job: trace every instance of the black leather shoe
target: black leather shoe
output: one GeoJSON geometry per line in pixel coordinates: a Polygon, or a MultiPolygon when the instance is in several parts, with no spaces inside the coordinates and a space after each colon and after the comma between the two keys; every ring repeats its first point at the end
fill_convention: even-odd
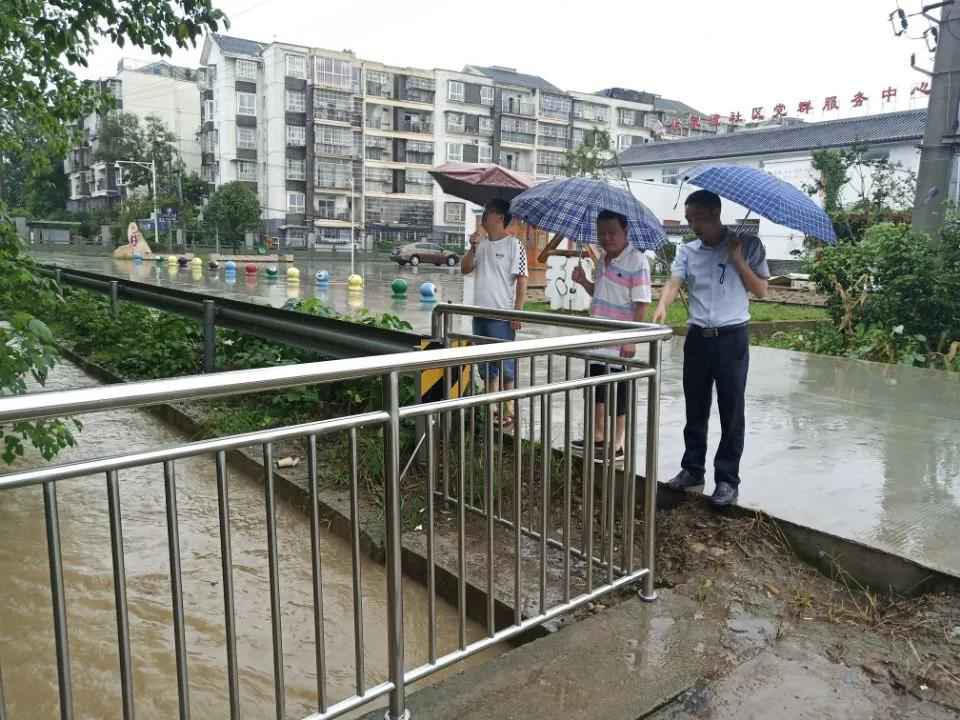
{"type": "Polygon", "coordinates": [[[726,508],[735,504],[738,498],[738,487],[725,481],[721,481],[716,484],[715,492],[707,499],[711,506],[718,509],[726,508]]]}
{"type": "Polygon", "coordinates": [[[676,476],[669,480],[667,484],[670,489],[675,491],[682,492],[691,489],[702,488],[705,482],[703,477],[695,475],[686,469],[682,469],[676,476]]]}

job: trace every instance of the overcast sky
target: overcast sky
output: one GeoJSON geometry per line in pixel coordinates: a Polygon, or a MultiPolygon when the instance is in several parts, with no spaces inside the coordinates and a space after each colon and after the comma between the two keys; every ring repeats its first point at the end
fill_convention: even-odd
{"type": "MultiPolygon", "coordinates": [[[[811,100],[817,111],[810,120],[840,116],[820,114],[826,96],[837,95],[842,114],[912,107],[909,90],[925,78],[908,67],[912,51],[926,67],[933,61],[922,39],[894,38],[887,15],[896,7],[896,0],[613,0],[488,0],[476,2],[441,2],[437,0],[320,0],[213,0],[232,20],[228,34],[268,42],[275,40],[325,48],[354,50],[359,57],[415,67],[459,69],[466,64],[504,65],[542,76],[565,90],[594,91],[611,85],[645,90],[683,101],[705,112],[749,114],[753,106],[764,106],[767,115],[781,101],[793,115],[800,100],[811,100]],[[899,89],[895,105],[882,103],[881,91],[891,85],[899,89]],[[853,111],[850,100],[860,90],[871,99],[860,111],[853,111]]],[[[86,78],[112,75],[120,57],[148,57],[135,49],[102,46],[81,73],[86,78]]],[[[175,52],[174,63],[197,65],[200,49],[175,52]]],[[[912,18],[909,34],[919,36],[929,24],[922,17],[912,18]]],[[[922,0],[899,0],[908,13],[918,10],[922,0]]]]}

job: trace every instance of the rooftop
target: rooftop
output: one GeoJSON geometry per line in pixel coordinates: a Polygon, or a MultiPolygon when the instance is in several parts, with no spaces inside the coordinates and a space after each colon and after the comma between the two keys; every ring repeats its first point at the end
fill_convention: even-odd
{"type": "Polygon", "coordinates": [[[254,56],[259,56],[265,46],[264,44],[251,40],[214,33],[212,37],[224,53],[254,56]]]}
{"type": "Polygon", "coordinates": [[[517,72],[515,69],[498,66],[481,66],[469,65],[463,70],[468,73],[482,75],[498,83],[529,88],[562,95],[567,94],[541,77],[517,72]]]}
{"type": "Polygon", "coordinates": [[[881,144],[919,140],[923,135],[926,125],[926,110],[911,110],[822,122],[757,132],[736,132],[722,135],[655,143],[630,147],[619,157],[623,166],[638,166],[678,162],[699,161],[742,156],[805,151],[830,148],[847,147],[856,143],[881,144]]]}

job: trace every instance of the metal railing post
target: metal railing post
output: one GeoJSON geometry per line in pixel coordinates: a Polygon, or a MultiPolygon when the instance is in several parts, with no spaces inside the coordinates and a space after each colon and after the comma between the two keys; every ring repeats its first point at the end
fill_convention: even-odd
{"type": "Polygon", "coordinates": [[[661,365],[661,341],[655,339],[650,343],[649,354],[649,365],[655,372],[648,380],[647,435],[644,505],[644,522],[643,565],[647,570],[643,583],[643,589],[640,594],[641,599],[651,602],[657,599],[655,588],[655,521],[656,507],[660,405],[661,365]]]}
{"type": "Polygon", "coordinates": [[[73,716],[72,686],[67,625],[66,605],[63,582],[63,572],[58,511],[56,493],[56,485],[52,482],[44,482],[43,493],[53,612],[59,695],[60,714],[61,720],[71,720],[73,716]]]}
{"type": "Polygon", "coordinates": [[[386,539],[388,663],[390,680],[394,686],[390,693],[388,710],[384,720],[406,720],[410,717],[405,706],[405,685],[402,574],[401,521],[399,484],[400,456],[400,425],[399,378],[395,371],[383,377],[384,410],[390,415],[383,431],[386,539]]]}
{"type": "Polygon", "coordinates": [[[216,358],[215,351],[216,331],[215,327],[216,307],[215,301],[211,300],[203,300],[203,369],[205,373],[215,372],[216,358]]]}
{"type": "Polygon", "coordinates": [[[115,280],[110,282],[110,298],[111,312],[114,317],[117,317],[119,310],[119,282],[115,280]]]}

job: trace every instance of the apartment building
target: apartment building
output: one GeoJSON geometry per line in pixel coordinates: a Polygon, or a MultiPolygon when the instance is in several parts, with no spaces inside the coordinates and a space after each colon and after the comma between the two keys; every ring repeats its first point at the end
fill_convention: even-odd
{"type": "Polygon", "coordinates": [[[430,168],[448,162],[497,163],[540,180],[562,175],[566,153],[598,128],[607,130],[619,150],[651,141],[655,136],[647,117],[656,112],[653,96],[643,99],[565,92],[543,78],[501,66],[468,66],[459,71],[392,66],[340,52],[275,42],[267,44],[221,35],[208,35],[201,56],[202,123],[200,137],[203,176],[215,186],[234,181],[246,182],[256,191],[263,207],[263,231],[291,248],[350,242],[352,231],[359,242],[394,244],[429,239],[459,244],[474,227],[478,208],[441,192],[429,175],[430,168]]]}
{"type": "MultiPolygon", "coordinates": [[[[163,61],[146,64],[123,58],[118,65],[116,76],[96,82],[101,92],[113,96],[116,102],[116,110],[135,114],[142,119],[152,115],[158,117],[175,136],[176,151],[183,162],[187,172],[200,172],[201,154],[196,134],[200,123],[201,107],[196,70],[175,66],[163,61]]],[[[111,207],[120,200],[119,176],[116,168],[95,160],[99,133],[103,123],[103,114],[93,113],[77,121],[82,136],[79,144],[69,150],[65,158],[65,171],[69,181],[68,210],[78,212],[111,207]]],[[[148,160],[148,158],[129,158],[133,160],[148,160]]]]}

